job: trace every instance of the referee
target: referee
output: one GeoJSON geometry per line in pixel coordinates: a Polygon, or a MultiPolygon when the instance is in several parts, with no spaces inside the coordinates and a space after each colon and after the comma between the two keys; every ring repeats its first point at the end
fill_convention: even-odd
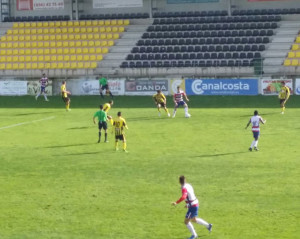
{"type": "Polygon", "coordinates": [[[112,97],[110,98],[113,98],[113,96],[110,90],[109,89],[108,82],[107,84],[107,79],[103,76],[100,75],[99,78],[99,89],[101,97],[104,98],[103,93],[103,91],[104,89],[106,94],[110,93],[108,94],[112,97]]]}
{"type": "Polygon", "coordinates": [[[100,110],[98,111],[94,114],[93,119],[94,124],[96,124],[95,118],[98,117],[98,121],[99,135],[98,143],[100,143],[101,137],[101,132],[102,128],[104,129],[105,133],[105,141],[103,142],[107,143],[108,142],[107,139],[107,114],[104,110],[103,112],[103,105],[100,105],[100,110]]]}

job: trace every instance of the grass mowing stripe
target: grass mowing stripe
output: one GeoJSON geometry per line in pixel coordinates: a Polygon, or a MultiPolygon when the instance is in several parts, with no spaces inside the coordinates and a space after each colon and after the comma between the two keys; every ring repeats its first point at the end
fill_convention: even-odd
{"type": "Polygon", "coordinates": [[[1,130],[5,129],[19,126],[33,123],[42,121],[54,119],[55,117],[56,116],[53,116],[49,117],[37,120],[29,121],[20,123],[7,126],[1,127],[0,130],[1,130]]]}

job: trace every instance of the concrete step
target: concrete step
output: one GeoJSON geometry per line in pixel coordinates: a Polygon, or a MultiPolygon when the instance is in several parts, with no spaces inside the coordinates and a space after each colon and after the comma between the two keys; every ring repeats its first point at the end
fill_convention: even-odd
{"type": "Polygon", "coordinates": [[[275,50],[273,51],[278,50],[283,50],[288,51],[290,48],[290,44],[274,43],[270,43],[272,44],[268,44],[267,48],[269,49],[267,50],[275,50]]]}
{"type": "Polygon", "coordinates": [[[126,58],[127,54],[128,53],[115,53],[109,52],[111,53],[106,54],[104,58],[104,60],[121,60],[126,58]]]}
{"type": "Polygon", "coordinates": [[[126,53],[126,54],[131,51],[132,47],[127,45],[125,46],[118,46],[118,45],[110,49],[110,53],[126,53]]]}

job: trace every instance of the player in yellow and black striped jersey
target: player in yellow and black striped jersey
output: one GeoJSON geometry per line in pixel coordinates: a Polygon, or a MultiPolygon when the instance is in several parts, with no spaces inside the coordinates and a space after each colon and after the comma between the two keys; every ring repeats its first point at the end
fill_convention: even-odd
{"type": "Polygon", "coordinates": [[[169,118],[170,116],[169,112],[166,106],[166,99],[165,95],[160,91],[162,90],[157,90],[157,94],[154,94],[153,97],[154,100],[156,105],[157,105],[158,113],[159,117],[161,114],[160,108],[163,107],[169,118]]]}
{"type": "Polygon", "coordinates": [[[284,114],[285,109],[285,105],[290,96],[290,92],[289,87],[286,86],[284,81],[281,82],[282,87],[281,88],[278,96],[280,100],[281,114],[284,114]]]}
{"type": "Polygon", "coordinates": [[[111,108],[113,104],[113,100],[108,101],[110,102],[104,104],[103,107],[103,111],[107,113],[107,117],[111,124],[113,124],[112,116],[108,115],[108,112],[111,108]]]}
{"type": "Polygon", "coordinates": [[[117,115],[118,116],[117,118],[113,120],[113,124],[115,131],[115,149],[118,150],[118,142],[119,140],[123,141],[123,151],[127,152],[126,149],[127,145],[126,144],[126,140],[124,130],[124,128],[128,129],[125,119],[122,116],[121,112],[118,112],[117,115]]]}

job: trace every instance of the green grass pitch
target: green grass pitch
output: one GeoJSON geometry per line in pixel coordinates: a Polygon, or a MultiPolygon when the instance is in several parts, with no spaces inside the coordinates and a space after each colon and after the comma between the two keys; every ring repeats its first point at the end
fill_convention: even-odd
{"type": "MultiPolygon", "coordinates": [[[[97,126],[92,123],[93,114],[104,101],[97,96],[81,97],[72,97],[71,112],[65,112],[61,97],[50,97],[50,102],[44,102],[42,97],[36,102],[34,97],[0,97],[0,238],[19,239],[41,238],[100,239],[182,239],[191,236],[183,223],[186,210],[183,203],[171,208],[170,203],[178,199],[181,194],[177,176],[184,174],[193,186],[200,202],[199,216],[214,225],[211,234],[201,225],[194,225],[199,237],[203,239],[292,239],[299,238],[299,167],[300,117],[299,97],[292,96],[287,105],[286,114],[280,115],[279,103],[277,97],[207,96],[190,97],[190,113],[192,117],[188,119],[184,118],[184,110],[180,108],[175,119],[169,118],[162,111],[162,117],[158,117],[151,97],[115,97],[115,104],[109,113],[114,116],[121,110],[130,128],[126,133],[129,153],[115,152],[113,135],[109,134],[109,144],[97,143],[97,126]],[[247,152],[252,140],[251,129],[244,129],[255,108],[267,120],[267,124],[263,125],[259,144],[260,152],[247,152]]],[[[172,114],[173,104],[169,97],[167,103],[172,114]]]]}

